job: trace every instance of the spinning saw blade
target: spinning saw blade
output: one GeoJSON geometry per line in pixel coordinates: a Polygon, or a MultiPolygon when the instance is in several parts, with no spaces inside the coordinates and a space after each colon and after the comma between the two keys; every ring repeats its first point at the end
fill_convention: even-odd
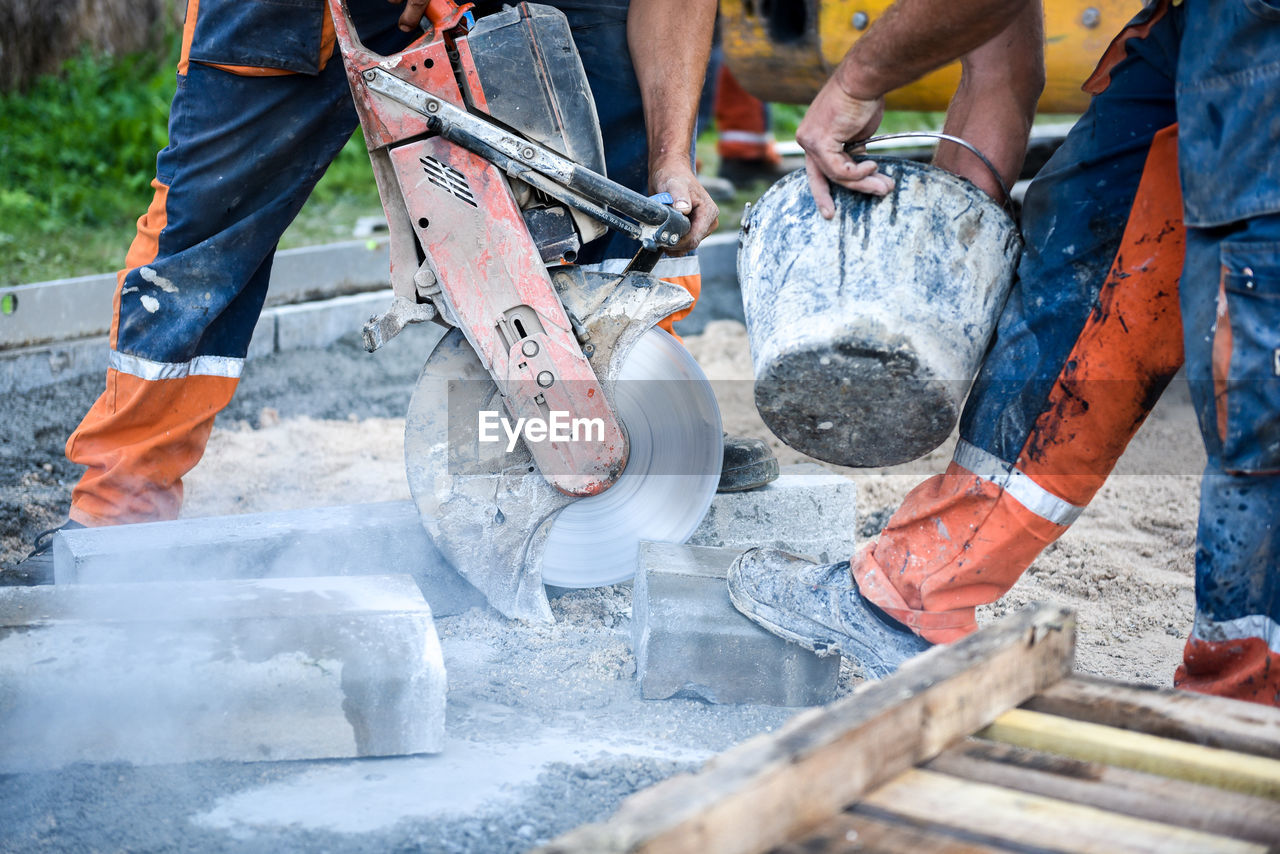
{"type": "Polygon", "coordinates": [[[625,359],[614,393],[614,401],[629,438],[630,454],[622,477],[605,493],[574,501],[557,514],[545,542],[542,561],[543,581],[548,584],[565,587],[590,587],[618,583],[631,577],[636,571],[639,541],[684,543],[707,513],[718,483],[723,452],[720,416],[711,387],[691,354],[669,334],[656,327],[646,332],[625,359]]]}
{"type": "Polygon", "coordinates": [[[502,613],[526,619],[551,619],[542,586],[587,587],[619,583],[635,574],[639,541],[684,542],[704,518],[718,483],[723,451],[719,412],[710,383],[686,349],[662,329],[651,328],[641,333],[612,369],[608,384],[619,416],[628,434],[630,450],[626,469],[617,482],[601,495],[575,499],[556,491],[534,467],[526,446],[477,452],[474,427],[480,412],[503,407],[496,388],[458,329],[447,334],[430,357],[417,386],[406,422],[406,467],[412,494],[432,541],[459,572],[481,590],[502,613]]]}

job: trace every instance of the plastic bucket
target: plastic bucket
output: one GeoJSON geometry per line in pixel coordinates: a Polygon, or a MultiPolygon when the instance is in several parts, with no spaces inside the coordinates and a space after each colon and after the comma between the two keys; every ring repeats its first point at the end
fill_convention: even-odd
{"type": "Polygon", "coordinates": [[[895,179],[895,190],[882,198],[834,187],[836,214],[831,221],[820,217],[801,169],[771,187],[744,218],[739,241],[738,270],[752,354],[756,406],[768,427],[786,444],[817,459],[848,466],[886,466],[919,458],[939,446],[954,428],[1007,296],[1021,250],[1021,239],[1012,218],[981,189],[945,170],[904,160],[876,157],[882,171],[895,179]]]}

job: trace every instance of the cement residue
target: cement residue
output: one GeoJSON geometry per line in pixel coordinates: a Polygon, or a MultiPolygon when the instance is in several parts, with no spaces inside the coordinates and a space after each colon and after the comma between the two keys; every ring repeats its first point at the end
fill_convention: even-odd
{"type": "MultiPolygon", "coordinates": [[[[524,625],[480,609],[437,621],[450,682],[446,739],[459,746],[453,758],[491,757],[471,767],[468,784],[435,800],[427,785],[432,759],[250,764],[201,763],[168,767],[74,766],[57,773],[0,777],[0,850],[329,850],[522,851],[580,823],[604,818],[630,792],[696,764],[700,758],[782,723],[793,710],[639,700],[630,645],[630,589],[620,585],[553,596],[554,625],[524,625]],[[328,816],[285,810],[325,791],[331,782],[328,816]],[[270,794],[277,806],[264,817],[249,807],[270,794]]],[[[1081,627],[1077,666],[1090,673],[1168,686],[1192,617],[1193,541],[1202,453],[1186,390],[1174,387],[1144,426],[1114,476],[1071,530],[1043,554],[1005,600],[980,612],[984,623],[1032,599],[1052,599],[1078,609],[1081,627]]],[[[247,512],[405,497],[400,431],[411,388],[427,355],[411,328],[376,355],[366,355],[351,337],[324,351],[285,353],[249,362],[237,399],[217,423],[206,459],[188,478],[188,514],[247,512]]],[[[1,403],[10,427],[0,437],[0,518],[6,564],[20,558],[40,525],[60,521],[78,470],[62,458],[62,444],[102,386],[99,378],[9,396],[1,403]]],[[[715,384],[728,432],[770,438],[753,408],[745,331],[739,323],[715,322],[686,342],[715,384]]],[[[885,469],[838,471],[858,479],[861,536],[880,528],[864,520],[884,517],[923,476],[944,470],[954,439],[920,461],[885,469]]],[[[770,441],[783,464],[810,461],[774,440],[770,441]]],[[[845,665],[841,690],[854,683],[854,669],[845,665]]]]}

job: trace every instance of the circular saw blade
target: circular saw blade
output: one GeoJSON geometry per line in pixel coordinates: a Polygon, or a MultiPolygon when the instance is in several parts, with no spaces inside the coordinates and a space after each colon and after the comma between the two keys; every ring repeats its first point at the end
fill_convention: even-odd
{"type": "Polygon", "coordinates": [[[630,452],[626,468],[617,482],[602,494],[573,501],[555,516],[545,543],[541,565],[545,584],[578,588],[614,584],[631,578],[636,571],[640,541],[684,543],[705,517],[718,484],[723,457],[723,438],[720,415],[711,385],[690,353],[673,336],[654,326],[640,338],[620,368],[613,398],[629,439],[630,452]]]}

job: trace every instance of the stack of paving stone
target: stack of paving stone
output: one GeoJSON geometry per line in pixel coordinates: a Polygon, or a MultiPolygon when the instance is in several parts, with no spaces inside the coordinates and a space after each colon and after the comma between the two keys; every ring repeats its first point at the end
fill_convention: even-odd
{"type": "MultiPolygon", "coordinates": [[[[433,619],[484,605],[483,598],[447,565],[426,536],[411,502],[398,502],[61,532],[55,539],[55,586],[0,589],[0,773],[55,767],[74,761],[171,762],[216,759],[240,761],[397,755],[438,752],[443,746],[446,675],[433,619]]],[[[855,501],[854,482],[813,467],[789,467],[778,481],[761,490],[719,496],[689,545],[643,544],[635,586],[632,631],[642,697],[696,696],[711,702],[810,705],[831,699],[838,675],[839,659],[819,659],[768,634],[734,611],[724,585],[725,570],[736,555],[751,545],[774,545],[823,560],[839,560],[851,551],[855,501]]]]}

